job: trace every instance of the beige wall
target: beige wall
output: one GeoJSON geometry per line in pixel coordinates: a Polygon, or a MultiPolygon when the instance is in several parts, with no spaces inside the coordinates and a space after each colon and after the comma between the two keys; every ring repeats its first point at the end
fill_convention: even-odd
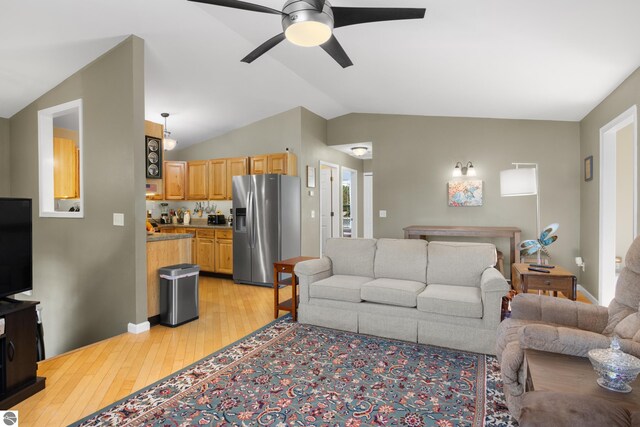
{"type": "Polygon", "coordinates": [[[361,161],[326,146],[326,127],[327,123],[325,119],[301,107],[293,109],[259,121],[221,136],[172,152],[169,157],[174,160],[196,160],[216,158],[244,156],[282,152],[287,148],[298,156],[298,174],[301,179],[301,222],[302,226],[301,251],[303,255],[316,257],[319,253],[319,187],[310,190],[306,186],[306,166],[318,166],[320,160],[352,168],[362,172],[361,161]],[[315,210],[316,218],[311,218],[311,210],[315,210]],[[313,191],[313,196],[309,196],[309,190],[313,191]]]}
{"type": "Polygon", "coordinates": [[[580,274],[579,281],[594,297],[598,299],[599,287],[598,281],[599,233],[599,214],[600,150],[600,129],[632,106],[640,103],[640,69],[637,69],[607,97],[580,122],[580,156],[581,160],[593,154],[593,180],[585,182],[581,178],[580,191],[580,208],[581,215],[580,224],[581,254],[586,264],[586,271],[580,274]]]}
{"type": "Polygon", "coordinates": [[[9,139],[10,133],[10,121],[4,118],[0,118],[0,197],[6,196],[10,196],[10,143],[9,139]]]}
{"type": "MultiPolygon", "coordinates": [[[[571,122],[508,120],[360,114],[351,114],[328,121],[328,143],[337,145],[366,141],[372,141],[374,155],[372,166],[373,177],[374,237],[403,237],[403,227],[411,225],[449,225],[516,226],[523,230],[522,238],[535,238],[535,197],[501,198],[499,192],[499,171],[510,168],[512,162],[536,162],[540,164],[541,210],[542,227],[553,222],[560,222],[559,240],[550,247],[552,262],[560,264],[572,271],[577,271],[573,259],[579,251],[580,198],[579,189],[580,166],[579,153],[579,124],[571,122]],[[483,181],[484,203],[482,207],[455,208],[447,205],[447,186],[455,162],[473,161],[479,179],[483,181]],[[378,210],[387,210],[387,218],[378,218],[378,210]]],[[[507,256],[509,252],[508,242],[500,239],[495,241],[499,249],[507,256]]]]}
{"type": "Polygon", "coordinates": [[[42,301],[45,336],[48,357],[125,332],[129,322],[138,323],[146,320],[146,245],[144,196],[144,99],[143,40],[131,37],[60,84],[11,118],[11,164],[19,166],[11,168],[11,196],[33,198],[34,293],[26,299],[42,301]],[[83,145],[85,214],[84,219],[39,218],[38,213],[38,110],[79,98],[83,99],[84,139],[83,145]],[[113,212],[125,213],[125,227],[113,227],[113,212]]]}

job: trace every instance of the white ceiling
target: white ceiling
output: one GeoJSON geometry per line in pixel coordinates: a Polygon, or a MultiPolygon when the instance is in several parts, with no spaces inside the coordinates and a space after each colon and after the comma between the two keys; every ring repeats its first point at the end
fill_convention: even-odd
{"type": "MultiPolygon", "coordinates": [[[[282,31],[279,16],[193,3],[185,0],[0,0],[0,117],[9,117],[131,34],[145,39],[146,119],[162,123],[161,112],[172,113],[167,126],[183,147],[301,105],[328,119],[352,112],[579,121],[640,65],[640,0],[456,0],[333,0],[335,6],[426,7],[426,19],[357,25],[335,29],[335,34],[355,65],[344,70],[319,48],[302,48],[283,42],[250,65],[239,60],[264,41],[282,31]]],[[[255,2],[279,10],[285,0],[260,0],[255,2]]]]}

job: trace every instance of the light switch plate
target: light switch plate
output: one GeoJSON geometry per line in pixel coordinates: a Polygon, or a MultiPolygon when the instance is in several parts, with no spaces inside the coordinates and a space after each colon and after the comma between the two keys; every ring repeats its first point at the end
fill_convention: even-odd
{"type": "Polygon", "coordinates": [[[380,210],[379,213],[379,217],[382,218],[386,218],[387,216],[387,211],[385,210],[380,210]]]}
{"type": "Polygon", "coordinates": [[[116,226],[124,226],[124,214],[122,213],[113,213],[113,225],[116,226]]]}
{"type": "Polygon", "coordinates": [[[315,210],[312,210],[311,213],[311,218],[315,218],[315,210]]]}

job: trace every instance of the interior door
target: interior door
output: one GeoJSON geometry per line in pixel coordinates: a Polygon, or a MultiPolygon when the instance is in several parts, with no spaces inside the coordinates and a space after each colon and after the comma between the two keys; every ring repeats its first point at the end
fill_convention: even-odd
{"type": "Polygon", "coordinates": [[[320,216],[321,230],[320,249],[322,254],[327,239],[333,237],[339,237],[340,233],[340,228],[339,223],[340,219],[339,210],[339,203],[340,197],[338,189],[339,185],[338,167],[334,165],[324,164],[320,164],[320,216]]]}

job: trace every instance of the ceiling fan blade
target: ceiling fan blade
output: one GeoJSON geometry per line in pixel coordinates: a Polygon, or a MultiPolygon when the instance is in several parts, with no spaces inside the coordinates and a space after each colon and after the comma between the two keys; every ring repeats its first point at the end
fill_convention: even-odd
{"type": "Polygon", "coordinates": [[[266,13],[281,15],[286,15],[281,11],[263,6],[241,1],[235,0],[188,0],[190,1],[208,4],[212,5],[221,6],[245,10],[266,13]]]}
{"type": "Polygon", "coordinates": [[[326,52],[337,62],[344,68],[354,65],[334,35],[332,35],[330,39],[326,42],[319,46],[326,52]]]}
{"type": "Polygon", "coordinates": [[[334,28],[358,24],[393,20],[420,19],[424,18],[426,9],[422,8],[369,8],[347,7],[332,7],[334,18],[334,28]]]}
{"type": "Polygon", "coordinates": [[[318,11],[322,12],[324,8],[325,2],[327,0],[303,0],[307,3],[313,5],[316,9],[318,11]]]}
{"type": "Polygon", "coordinates": [[[265,42],[240,61],[242,62],[251,63],[255,60],[278,44],[285,39],[284,33],[280,33],[265,42]]]}

